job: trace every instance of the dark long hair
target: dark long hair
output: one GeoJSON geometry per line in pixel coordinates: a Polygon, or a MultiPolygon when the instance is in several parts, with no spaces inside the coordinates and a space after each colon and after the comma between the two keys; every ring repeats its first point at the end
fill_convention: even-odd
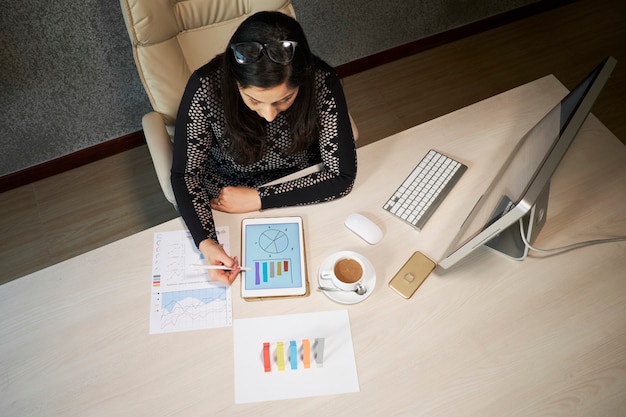
{"type": "Polygon", "coordinates": [[[286,82],[289,88],[300,88],[292,105],[285,113],[293,134],[292,146],[285,152],[289,154],[305,150],[316,140],[319,130],[317,124],[318,113],[315,98],[315,68],[318,61],[312,54],[302,28],[296,20],[280,12],[259,12],[244,20],[233,35],[223,56],[223,74],[222,87],[226,126],[226,134],[229,140],[229,150],[240,164],[250,164],[260,159],[266,146],[265,120],[246,106],[240,95],[238,86],[245,88],[249,87],[270,88],[278,86],[286,82]],[[258,42],[263,44],[279,40],[289,40],[297,42],[293,60],[288,64],[284,65],[273,62],[264,54],[254,63],[243,65],[236,62],[230,44],[244,42],[258,42]]]}

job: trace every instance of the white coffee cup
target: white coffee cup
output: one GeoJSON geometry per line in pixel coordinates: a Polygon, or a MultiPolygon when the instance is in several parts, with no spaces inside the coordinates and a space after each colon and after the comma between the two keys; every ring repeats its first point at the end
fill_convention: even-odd
{"type": "Polygon", "coordinates": [[[347,255],[336,260],[333,264],[331,270],[321,272],[321,278],[331,280],[334,286],[345,291],[355,291],[360,284],[361,286],[365,275],[365,270],[363,262],[358,257],[347,255]]]}

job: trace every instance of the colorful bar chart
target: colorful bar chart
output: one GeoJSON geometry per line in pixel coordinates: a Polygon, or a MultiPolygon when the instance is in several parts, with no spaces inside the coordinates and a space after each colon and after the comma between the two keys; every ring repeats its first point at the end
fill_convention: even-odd
{"type": "Polygon", "coordinates": [[[268,283],[272,279],[283,277],[287,273],[289,272],[289,267],[290,261],[286,259],[281,260],[266,260],[254,261],[255,279],[255,285],[260,285],[263,283],[268,283]]]}
{"type": "Polygon", "coordinates": [[[262,361],[264,372],[269,373],[275,371],[281,372],[287,370],[297,370],[310,369],[313,361],[317,364],[318,367],[322,367],[324,358],[324,338],[311,339],[291,340],[285,342],[281,341],[273,343],[269,342],[263,342],[262,353],[262,361]]]}

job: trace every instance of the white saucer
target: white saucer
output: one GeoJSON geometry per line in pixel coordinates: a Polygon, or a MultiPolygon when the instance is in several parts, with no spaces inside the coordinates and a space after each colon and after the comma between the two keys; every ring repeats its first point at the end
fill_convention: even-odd
{"type": "Polygon", "coordinates": [[[318,284],[321,286],[333,286],[332,280],[321,278],[322,273],[330,271],[334,263],[339,259],[349,257],[357,258],[362,261],[364,268],[364,276],[363,285],[367,288],[367,292],[363,295],[359,295],[355,292],[337,291],[321,291],[330,299],[341,304],[355,304],[365,300],[373,293],[376,283],[376,274],[373,266],[369,260],[362,255],[351,251],[341,251],[332,254],[324,260],[320,266],[318,273],[318,284]]]}

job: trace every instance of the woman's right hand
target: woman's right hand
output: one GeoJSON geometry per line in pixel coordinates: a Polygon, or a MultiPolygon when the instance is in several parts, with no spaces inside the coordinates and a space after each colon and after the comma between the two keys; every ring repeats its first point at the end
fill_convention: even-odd
{"type": "Polygon", "coordinates": [[[222,246],[211,239],[205,239],[200,243],[199,248],[206,261],[207,265],[223,265],[233,269],[229,270],[209,270],[208,272],[210,281],[216,281],[221,282],[229,286],[233,283],[240,271],[239,263],[236,256],[232,258],[226,254],[222,246]]]}

